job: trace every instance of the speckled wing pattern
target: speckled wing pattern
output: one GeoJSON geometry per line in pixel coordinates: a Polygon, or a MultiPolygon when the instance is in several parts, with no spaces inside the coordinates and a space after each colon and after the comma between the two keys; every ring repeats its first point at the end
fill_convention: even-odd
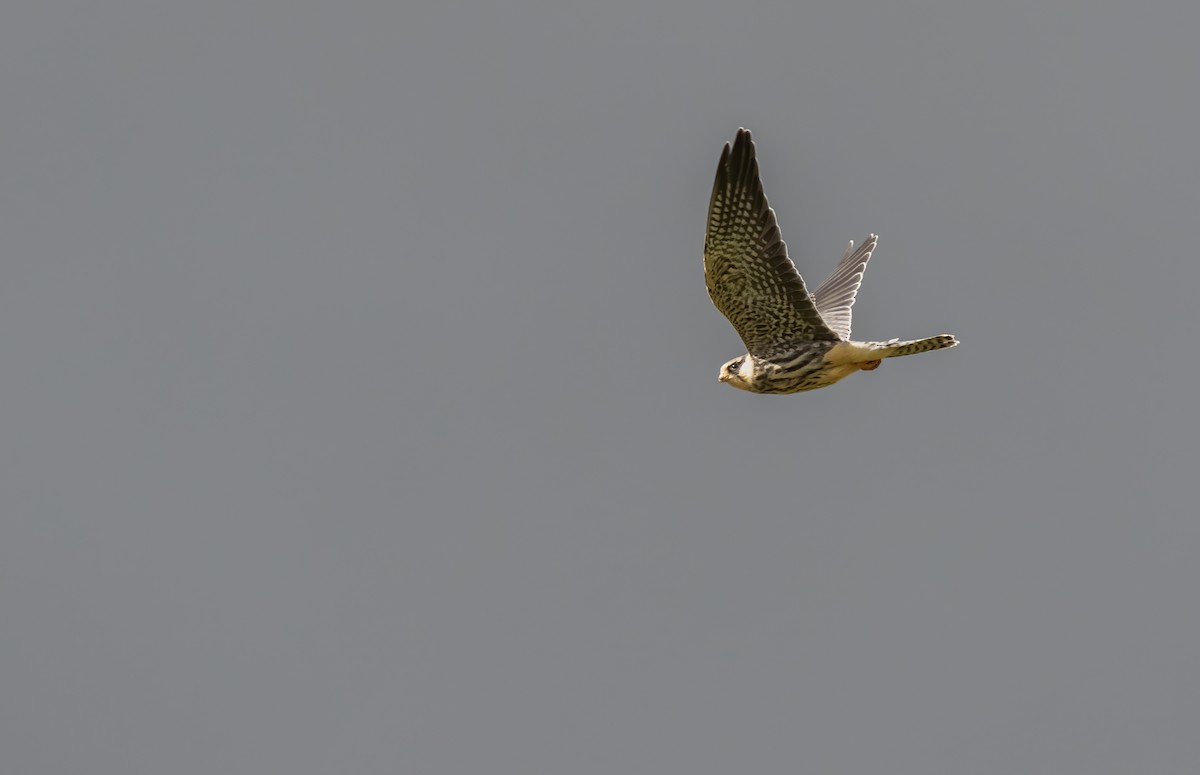
{"type": "Polygon", "coordinates": [[[826,324],[843,340],[849,340],[851,329],[852,311],[857,291],[860,287],[866,266],[878,242],[878,237],[872,233],[856,251],[851,240],[836,269],[816,290],[813,294],[815,306],[826,324]]]}
{"type": "Polygon", "coordinates": [[[732,147],[725,145],[717,170],[709,211],[705,247],[704,264],[707,288],[714,305],[728,318],[752,355],[767,358],[774,354],[791,351],[797,343],[819,341],[836,342],[843,338],[824,321],[795,266],[789,258],[773,211],[769,206],[763,191],[751,135],[746,129],[739,129],[732,147]]]}

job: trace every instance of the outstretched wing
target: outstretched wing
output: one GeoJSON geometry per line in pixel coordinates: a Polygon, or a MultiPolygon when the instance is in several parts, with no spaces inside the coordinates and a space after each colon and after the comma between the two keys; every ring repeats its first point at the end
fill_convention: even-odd
{"type": "Polygon", "coordinates": [[[825,323],[843,340],[848,340],[851,332],[852,307],[867,264],[878,242],[878,237],[872,233],[856,251],[852,240],[835,270],[816,290],[813,294],[815,305],[825,323]]]}
{"type": "Polygon", "coordinates": [[[714,304],[730,321],[752,355],[766,357],[807,341],[839,341],[839,336],[823,320],[787,252],[775,216],[764,195],[750,132],[739,128],[733,146],[725,145],[716,174],[708,217],[704,264],[708,292],[714,304]]]}

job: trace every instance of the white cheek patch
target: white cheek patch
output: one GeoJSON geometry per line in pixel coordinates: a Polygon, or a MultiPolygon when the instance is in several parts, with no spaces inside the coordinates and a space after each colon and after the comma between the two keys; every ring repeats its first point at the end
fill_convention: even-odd
{"type": "Polygon", "coordinates": [[[754,371],[754,365],[751,358],[748,357],[740,364],[738,373],[739,377],[744,381],[750,382],[754,371]]]}

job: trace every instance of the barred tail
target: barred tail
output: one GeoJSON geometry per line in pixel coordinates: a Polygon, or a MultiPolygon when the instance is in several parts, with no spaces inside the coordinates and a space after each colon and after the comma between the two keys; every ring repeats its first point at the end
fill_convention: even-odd
{"type": "Polygon", "coordinates": [[[948,348],[956,346],[958,342],[953,335],[945,334],[918,340],[906,341],[895,340],[878,345],[878,353],[886,358],[903,356],[930,351],[948,348]]]}

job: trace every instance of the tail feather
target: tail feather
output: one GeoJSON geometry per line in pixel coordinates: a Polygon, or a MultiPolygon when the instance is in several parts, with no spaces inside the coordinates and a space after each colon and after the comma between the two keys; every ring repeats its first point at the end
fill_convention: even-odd
{"type": "Polygon", "coordinates": [[[917,340],[905,341],[894,340],[876,345],[878,354],[886,358],[903,356],[953,347],[959,343],[953,335],[943,334],[936,336],[917,340]]]}

